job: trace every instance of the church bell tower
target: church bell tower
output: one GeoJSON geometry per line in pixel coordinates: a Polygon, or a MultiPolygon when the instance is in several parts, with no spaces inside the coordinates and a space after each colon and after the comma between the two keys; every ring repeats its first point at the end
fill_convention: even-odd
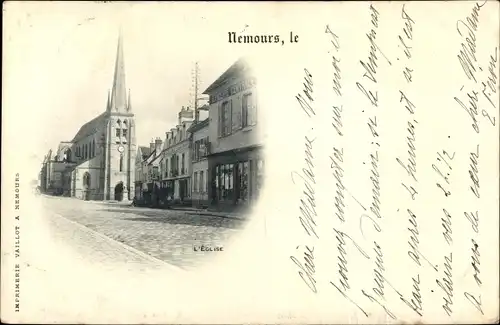
{"type": "Polygon", "coordinates": [[[113,81],[111,92],[108,92],[108,100],[106,110],[105,146],[104,169],[104,200],[132,200],[134,195],[135,161],[136,148],[135,127],[135,119],[132,109],[130,94],[130,89],[127,95],[125,75],[125,68],[122,31],[120,30],[118,41],[113,81]]]}

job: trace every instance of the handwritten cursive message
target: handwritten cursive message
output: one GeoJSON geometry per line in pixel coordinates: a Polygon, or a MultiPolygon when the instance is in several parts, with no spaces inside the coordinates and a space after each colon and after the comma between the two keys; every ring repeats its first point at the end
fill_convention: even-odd
{"type": "Polygon", "coordinates": [[[484,315],[482,293],[483,282],[481,273],[482,267],[481,253],[483,249],[483,242],[481,236],[481,221],[480,200],[482,191],[481,184],[481,163],[483,159],[483,154],[480,150],[480,137],[483,129],[496,126],[498,98],[491,100],[498,92],[498,46],[492,46],[488,56],[483,56],[477,53],[477,47],[480,40],[477,34],[481,27],[481,17],[487,4],[483,2],[473,4],[468,15],[456,21],[456,31],[461,38],[460,50],[457,56],[459,64],[466,78],[458,93],[454,98],[460,108],[464,110],[470,118],[471,125],[474,132],[469,132],[470,139],[475,139],[469,148],[466,154],[469,164],[466,172],[469,180],[467,193],[472,200],[469,208],[462,213],[470,227],[466,235],[470,242],[469,261],[471,268],[467,289],[463,291],[463,295],[479,314],[484,315]]]}
{"type": "MultiPolygon", "coordinates": [[[[487,263],[484,257],[486,247],[483,218],[492,211],[494,196],[485,190],[486,178],[496,175],[491,163],[484,166],[485,159],[491,159],[492,146],[486,149],[485,141],[498,131],[498,46],[484,35],[481,17],[495,8],[480,2],[461,5],[455,17],[444,25],[438,20],[431,23],[420,7],[412,3],[395,3],[390,6],[372,3],[359,6],[353,20],[364,22],[354,32],[334,21],[327,23],[319,31],[323,66],[311,64],[302,75],[300,92],[293,96],[306,131],[303,136],[301,169],[290,172],[292,183],[302,190],[298,200],[296,221],[302,228],[308,244],[294,245],[297,254],[290,256],[300,280],[317,296],[325,295],[359,317],[378,322],[382,319],[395,321],[454,322],[463,319],[482,319],[487,302],[491,316],[494,294],[485,292],[486,275],[498,268],[498,260],[487,263]],[[436,43],[448,41],[447,49],[436,54],[429,44],[429,36],[432,32],[447,39],[433,38],[436,43]],[[468,316],[473,309],[478,315],[468,316]]],[[[499,286],[496,280],[488,278],[489,284],[499,286]]]]}
{"type": "MultiPolygon", "coordinates": [[[[303,188],[299,208],[300,212],[299,221],[307,235],[319,239],[316,229],[317,225],[315,220],[317,216],[315,193],[316,184],[314,146],[314,140],[313,128],[311,128],[311,134],[304,136],[304,164],[301,172],[293,171],[291,175],[292,183],[297,184],[296,179],[303,188]]],[[[296,264],[299,269],[298,273],[304,282],[312,292],[317,292],[315,275],[314,252],[314,245],[310,244],[302,247],[296,246],[301,257],[290,256],[290,259],[296,264]]],[[[303,90],[295,96],[298,104],[306,115],[309,120],[316,115],[314,100],[313,77],[307,69],[304,69],[303,90]]]]}

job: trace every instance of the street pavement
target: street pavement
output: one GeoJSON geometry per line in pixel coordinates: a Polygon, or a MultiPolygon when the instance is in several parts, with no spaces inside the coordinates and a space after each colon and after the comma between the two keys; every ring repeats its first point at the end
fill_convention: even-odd
{"type": "Polygon", "coordinates": [[[202,245],[213,247],[224,247],[233,235],[239,232],[244,223],[241,219],[229,218],[217,216],[199,215],[192,211],[164,210],[134,207],[118,204],[77,200],[73,198],[44,196],[41,197],[44,213],[52,215],[49,225],[55,237],[76,247],[80,250],[83,256],[88,256],[98,263],[111,262],[114,266],[116,261],[125,261],[131,268],[133,264],[139,267],[156,267],[164,262],[179,268],[189,270],[201,265],[215,254],[194,250],[202,245]],[[96,237],[96,239],[87,240],[90,245],[80,245],[73,242],[81,237],[82,230],[86,232],[86,237],[96,237]],[[94,242],[99,242],[99,247],[92,247],[94,242]]]}

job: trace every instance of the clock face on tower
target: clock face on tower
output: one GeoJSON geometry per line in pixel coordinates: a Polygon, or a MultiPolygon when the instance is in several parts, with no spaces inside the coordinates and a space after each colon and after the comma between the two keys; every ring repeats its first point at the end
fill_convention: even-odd
{"type": "Polygon", "coordinates": [[[120,145],[118,148],[118,151],[121,153],[123,153],[124,149],[124,147],[120,145]]]}

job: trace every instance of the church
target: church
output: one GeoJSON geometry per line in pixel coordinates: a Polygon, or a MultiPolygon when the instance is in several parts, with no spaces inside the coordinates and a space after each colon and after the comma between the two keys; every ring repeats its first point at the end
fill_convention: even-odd
{"type": "Polygon", "coordinates": [[[135,122],[130,99],[130,90],[127,95],[125,79],[125,67],[122,36],[120,32],[118,40],[113,82],[111,91],[109,92],[105,110],[99,115],[82,126],[71,141],[61,142],[53,158],[51,151],[45,159],[43,169],[45,183],[43,187],[46,192],[50,192],[60,195],[70,196],[85,200],[132,200],[134,193],[135,161],[136,153],[135,122]]]}

